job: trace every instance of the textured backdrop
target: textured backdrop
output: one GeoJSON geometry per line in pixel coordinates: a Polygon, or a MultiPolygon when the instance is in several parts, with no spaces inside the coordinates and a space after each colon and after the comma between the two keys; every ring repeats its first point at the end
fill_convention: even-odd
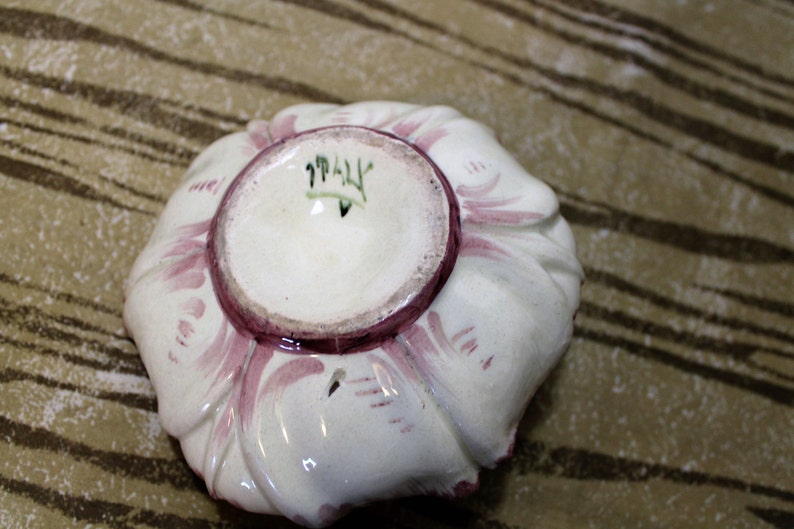
{"type": "Polygon", "coordinates": [[[566,357],[538,393],[522,424],[513,460],[483,474],[481,489],[465,500],[422,498],[383,503],[355,512],[337,525],[406,528],[553,528],[794,527],[794,3],[790,0],[476,0],[414,1],[204,0],[76,1],[0,2],[0,521],[2,527],[292,527],[282,519],[248,515],[209,498],[159,425],[153,392],[134,346],[125,336],[121,321],[122,284],[167,198],[196,154],[217,137],[296,102],[391,99],[426,104],[448,104],[491,126],[527,169],[553,186],[576,235],[587,276],[574,341],[566,357]]]}

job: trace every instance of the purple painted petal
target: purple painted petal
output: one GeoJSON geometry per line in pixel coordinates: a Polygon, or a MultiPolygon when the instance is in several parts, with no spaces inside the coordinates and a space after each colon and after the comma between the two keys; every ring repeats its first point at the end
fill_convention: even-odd
{"type": "Polygon", "coordinates": [[[263,371],[256,401],[256,410],[243,430],[243,450],[250,467],[258,470],[257,484],[266,489],[269,500],[291,519],[314,525],[328,522],[351,506],[381,498],[421,492],[454,493],[456,483],[476,481],[477,471],[447,424],[447,419],[428,397],[401,347],[392,340],[389,346],[363,353],[315,357],[280,354],[263,371]],[[299,489],[302,494],[287,493],[299,489]]]}
{"type": "Polygon", "coordinates": [[[453,424],[459,425],[461,437],[476,460],[484,466],[491,466],[509,453],[517,425],[529,399],[567,347],[573,329],[572,308],[578,301],[578,287],[582,274],[572,253],[545,236],[529,233],[513,234],[500,238],[483,233],[464,232],[463,250],[447,285],[426,313],[401,335],[417,370],[448,413],[453,424]],[[540,262],[547,255],[557,260],[554,274],[547,271],[540,262]],[[499,315],[497,324],[491,316],[495,313],[499,315]],[[478,244],[465,244],[467,239],[478,244]]]}
{"type": "Polygon", "coordinates": [[[146,274],[163,267],[172,261],[193,251],[199,251],[206,241],[206,229],[219,205],[225,191],[235,177],[252,158],[254,154],[245,152],[245,148],[249,143],[248,133],[241,132],[224,137],[211,145],[192,163],[184,180],[174,192],[162,213],[148,244],[136,260],[127,283],[128,288],[146,274]],[[183,230],[201,229],[203,239],[196,233],[189,235],[183,230]]]}
{"type": "Polygon", "coordinates": [[[124,316],[125,325],[136,343],[148,372],[158,394],[158,410],[164,424],[172,435],[179,436],[198,426],[218,406],[224,406],[232,390],[236,374],[240,370],[253,341],[236,331],[218,306],[207,269],[189,269],[190,274],[200,277],[201,281],[182,282],[185,271],[180,275],[171,276],[168,269],[144,276],[128,290],[124,316]]]}

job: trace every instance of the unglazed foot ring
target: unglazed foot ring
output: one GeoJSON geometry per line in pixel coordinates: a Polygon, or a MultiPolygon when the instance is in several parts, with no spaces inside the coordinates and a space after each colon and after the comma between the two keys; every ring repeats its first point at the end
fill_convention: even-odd
{"type": "Polygon", "coordinates": [[[261,338],[269,337],[288,349],[339,352],[377,345],[378,339],[394,335],[424,312],[451,272],[457,252],[460,230],[457,201],[441,171],[414,146],[391,134],[361,127],[337,126],[302,133],[277,143],[260,152],[230,186],[213,221],[209,237],[211,271],[221,303],[238,326],[261,338]]]}

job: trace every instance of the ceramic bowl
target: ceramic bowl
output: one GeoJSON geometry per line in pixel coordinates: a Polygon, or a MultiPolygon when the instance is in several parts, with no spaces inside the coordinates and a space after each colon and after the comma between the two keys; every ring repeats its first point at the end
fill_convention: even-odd
{"type": "Polygon", "coordinates": [[[327,525],[352,507],[385,498],[419,494],[458,495],[476,489],[480,468],[491,467],[510,454],[517,425],[530,398],[570,343],[582,274],[570,229],[558,212],[558,202],[549,187],[527,173],[500,145],[491,130],[447,107],[427,107],[391,102],[370,102],[344,106],[311,104],[286,108],[269,122],[253,121],[245,131],[219,139],[197,158],[166,207],[126,286],[125,325],[138,347],[157,394],[160,418],[166,431],[179,439],[188,464],[204,479],[211,494],[250,511],[283,515],[307,526],[327,525]]]}

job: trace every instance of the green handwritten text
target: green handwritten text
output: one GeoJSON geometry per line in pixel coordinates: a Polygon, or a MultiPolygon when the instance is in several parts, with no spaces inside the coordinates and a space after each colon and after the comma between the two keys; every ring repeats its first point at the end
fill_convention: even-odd
{"type": "Polygon", "coordinates": [[[373,169],[373,163],[369,162],[365,166],[360,158],[357,159],[355,165],[351,166],[351,161],[345,158],[340,160],[338,156],[334,156],[333,165],[327,156],[319,154],[304,167],[308,174],[310,190],[305,193],[309,199],[324,198],[338,199],[341,218],[345,216],[353,205],[363,208],[367,199],[364,184],[364,176],[373,169]],[[333,182],[340,182],[344,191],[331,190],[325,185],[333,182]],[[349,193],[345,189],[350,189],[349,193]]]}

